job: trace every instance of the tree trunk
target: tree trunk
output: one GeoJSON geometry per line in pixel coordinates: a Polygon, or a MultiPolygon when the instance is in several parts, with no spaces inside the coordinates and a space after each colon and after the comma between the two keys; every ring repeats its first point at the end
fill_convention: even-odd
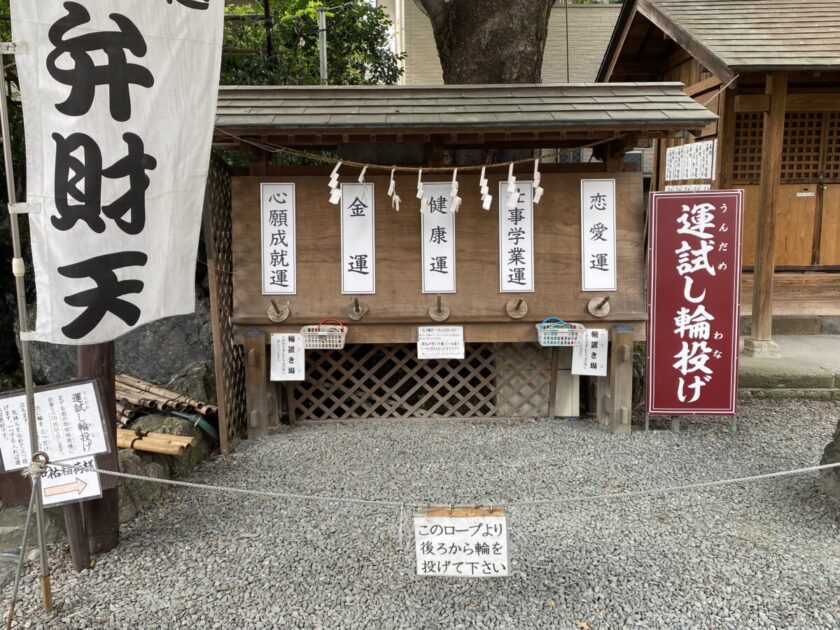
{"type": "Polygon", "coordinates": [[[415,0],[416,5],[430,18],[446,84],[479,84],[540,83],[541,69],[550,13],[555,0],[415,0]]]}

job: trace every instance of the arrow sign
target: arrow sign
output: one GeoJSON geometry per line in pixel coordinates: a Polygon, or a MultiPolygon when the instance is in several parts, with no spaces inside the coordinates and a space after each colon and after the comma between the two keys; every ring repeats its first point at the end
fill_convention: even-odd
{"type": "Polygon", "coordinates": [[[88,484],[77,477],[74,482],[64,484],[50,487],[44,489],[44,496],[49,497],[76,492],[81,495],[82,491],[86,488],[88,484]]]}
{"type": "MultiPolygon", "coordinates": [[[[42,477],[42,493],[44,505],[48,506],[81,501],[101,497],[101,489],[99,475],[95,470],[77,470],[54,467],[49,469],[47,474],[42,477]]],[[[95,460],[92,456],[87,458],[64,460],[58,463],[82,467],[88,469],[95,467],[95,460]]]]}

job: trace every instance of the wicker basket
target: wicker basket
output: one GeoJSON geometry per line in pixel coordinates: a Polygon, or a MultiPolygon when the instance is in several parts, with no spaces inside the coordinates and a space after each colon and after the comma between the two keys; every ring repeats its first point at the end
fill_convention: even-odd
{"type": "Polygon", "coordinates": [[[320,321],[318,325],[310,325],[302,327],[301,332],[303,336],[304,344],[305,349],[343,349],[345,345],[345,341],[348,328],[341,321],[333,319],[325,319],[320,321]]]}
{"type": "Polygon", "coordinates": [[[566,346],[564,347],[578,346],[582,343],[586,329],[582,324],[568,323],[561,319],[554,317],[548,317],[543,322],[536,324],[538,336],[538,341],[541,346],[551,347],[566,346]]]}

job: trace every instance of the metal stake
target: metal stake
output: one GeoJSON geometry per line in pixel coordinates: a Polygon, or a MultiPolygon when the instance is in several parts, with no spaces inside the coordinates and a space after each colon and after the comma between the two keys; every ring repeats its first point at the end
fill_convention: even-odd
{"type": "MultiPolygon", "coordinates": [[[[17,213],[10,213],[10,222],[13,242],[14,270],[19,321],[20,343],[25,382],[27,416],[31,449],[32,453],[38,452],[38,441],[34,394],[34,388],[29,341],[24,334],[29,331],[25,293],[19,222],[17,213]]],[[[44,526],[44,515],[40,476],[34,475],[32,479],[32,491],[35,495],[36,507],[36,523],[40,556],[41,573],[40,578],[44,612],[52,613],[52,598],[44,526]]],[[[2,131],[4,164],[9,205],[16,203],[17,199],[14,179],[8,106],[6,93],[5,62],[4,55],[0,53],[0,82],[2,93],[0,100],[0,127],[2,131]]]]}

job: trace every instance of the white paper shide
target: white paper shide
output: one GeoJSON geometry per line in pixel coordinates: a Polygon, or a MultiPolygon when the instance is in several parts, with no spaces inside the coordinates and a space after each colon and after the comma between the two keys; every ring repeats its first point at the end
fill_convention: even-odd
{"type": "Polygon", "coordinates": [[[341,185],[341,206],[342,294],[375,294],[375,220],[374,183],[346,183],[341,185]]]}
{"type": "Polygon", "coordinates": [[[500,292],[507,293],[534,292],[533,209],[533,182],[515,182],[515,193],[507,194],[508,183],[503,181],[499,185],[499,246],[500,268],[500,292]]]}
{"type": "Polygon", "coordinates": [[[422,263],[423,266],[422,287],[423,293],[454,293],[456,289],[455,244],[455,213],[452,209],[452,184],[448,183],[424,183],[422,188],[421,211],[422,263]]]}
{"type": "Polygon", "coordinates": [[[215,114],[223,31],[223,3],[198,0],[161,0],[55,1],[11,0],[13,39],[28,51],[16,56],[24,118],[27,162],[27,202],[39,210],[29,215],[37,297],[36,339],[63,344],[91,344],[110,341],[140,325],[164,317],[193,312],[196,256],[215,114]]]}
{"type": "Polygon", "coordinates": [[[291,295],[296,293],[296,212],[295,185],[291,183],[263,183],[260,188],[261,192],[261,209],[262,293],[266,295],[291,295]]]}
{"type": "Polygon", "coordinates": [[[581,247],[582,291],[613,291],[617,290],[616,273],[617,262],[616,255],[616,218],[615,180],[611,179],[581,180],[581,247]]]}

